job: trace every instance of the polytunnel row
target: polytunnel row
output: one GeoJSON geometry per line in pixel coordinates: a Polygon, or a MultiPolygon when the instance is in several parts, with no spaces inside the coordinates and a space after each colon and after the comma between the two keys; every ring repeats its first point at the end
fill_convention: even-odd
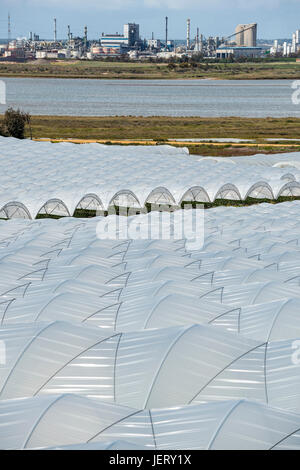
{"type": "Polygon", "coordinates": [[[266,207],[251,211],[247,209],[245,213],[253,212],[254,228],[247,217],[237,219],[238,235],[233,224],[230,210],[226,210],[225,225],[220,210],[216,222],[213,215],[206,220],[206,243],[201,253],[186,251],[184,240],[171,241],[149,240],[132,241],[97,240],[95,236],[97,220],[85,222],[67,218],[59,223],[48,221],[20,224],[20,230],[16,230],[14,223],[1,225],[8,231],[16,231],[15,235],[5,234],[0,245],[6,250],[1,260],[1,290],[0,317],[2,325],[21,322],[51,321],[62,320],[108,328],[119,332],[172,326],[187,323],[211,323],[255,338],[276,339],[290,338],[297,331],[297,322],[299,270],[299,224],[297,217],[298,203],[293,205],[284,204],[281,211],[277,209],[270,228],[266,222],[264,214],[266,207]],[[268,232],[272,226],[273,237],[268,232]]]}
{"type": "Polygon", "coordinates": [[[187,149],[180,149],[168,146],[150,147],[124,147],[89,144],[85,145],[40,143],[32,142],[20,143],[8,139],[0,141],[0,159],[5,161],[0,178],[1,189],[0,202],[0,218],[34,218],[39,215],[73,216],[76,210],[106,211],[111,207],[129,207],[142,210],[149,204],[165,204],[178,207],[184,202],[212,203],[218,199],[242,201],[249,197],[259,199],[276,199],[280,197],[300,197],[300,168],[290,167],[286,168],[262,167],[251,164],[241,163],[237,160],[207,158],[190,156],[187,149]]]}
{"type": "Polygon", "coordinates": [[[217,208],[206,214],[206,233],[203,249],[188,251],[185,240],[100,240],[95,237],[98,219],[83,220],[70,219],[33,221],[17,220],[0,223],[0,337],[9,347],[6,368],[1,370],[0,401],[6,426],[12,425],[8,416],[11,409],[16,431],[8,436],[4,426],[0,439],[4,447],[27,448],[80,445],[136,446],[150,448],[178,448],[186,437],[184,448],[257,448],[258,439],[264,449],[298,447],[300,375],[294,341],[299,337],[299,202],[275,206],[265,204],[248,208],[217,208]],[[106,408],[111,406],[104,433],[100,424],[82,426],[89,405],[93,408],[93,416],[104,416],[106,408]],[[75,426],[65,441],[63,415],[75,426]],[[215,427],[209,428],[213,413],[222,408],[215,427]],[[122,417],[114,419],[120,406],[130,407],[122,417]],[[29,433],[25,430],[26,413],[35,417],[28,424],[29,433]],[[227,426],[235,416],[240,425],[227,426]],[[197,441],[201,421],[203,439],[197,441]],[[54,423],[58,424],[56,433],[50,432],[54,423]],[[144,421],[141,438],[138,430],[144,421]],[[245,413],[244,404],[252,410],[245,413]],[[169,406],[181,407],[172,411],[169,406]]]}
{"type": "Polygon", "coordinates": [[[73,394],[64,394],[48,397],[38,397],[19,400],[9,400],[0,402],[0,416],[1,420],[0,441],[5,449],[35,449],[39,448],[58,449],[128,450],[145,449],[151,450],[184,449],[206,450],[230,449],[281,450],[298,448],[299,430],[299,415],[272,408],[245,400],[235,400],[210,404],[202,404],[171,409],[149,410],[136,409],[109,404],[73,394]]]}
{"type": "Polygon", "coordinates": [[[33,219],[39,216],[50,216],[69,217],[73,215],[78,211],[90,211],[100,215],[107,211],[114,211],[114,208],[131,208],[142,212],[148,205],[171,206],[178,208],[183,204],[196,203],[213,203],[217,200],[224,200],[243,201],[249,198],[275,200],[281,197],[300,197],[300,183],[295,181],[291,181],[284,184],[278,189],[273,188],[266,182],[259,182],[254,184],[247,190],[243,197],[237,186],[233,184],[224,184],[213,196],[209,196],[208,192],[204,187],[196,186],[189,188],[181,197],[177,198],[167,188],[161,187],[153,189],[144,201],[134,194],[134,192],[129,190],[119,191],[109,200],[108,204],[103,203],[100,196],[96,194],[87,194],[82,197],[78,203],[73,204],[69,204],[58,198],[52,198],[44,203],[38,209],[30,209],[32,205],[29,201],[28,205],[18,201],[11,201],[4,204],[0,210],[0,219],[10,219],[14,218],[29,219],[33,219]]]}

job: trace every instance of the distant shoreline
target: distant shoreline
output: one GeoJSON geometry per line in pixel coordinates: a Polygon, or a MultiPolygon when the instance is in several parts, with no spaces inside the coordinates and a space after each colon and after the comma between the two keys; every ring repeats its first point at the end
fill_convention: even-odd
{"type": "Polygon", "coordinates": [[[105,79],[114,80],[122,79],[133,80],[222,80],[295,80],[300,79],[300,63],[295,61],[266,61],[257,62],[238,62],[230,63],[214,62],[184,63],[176,64],[141,62],[134,63],[128,62],[82,61],[39,61],[20,63],[0,62],[0,78],[32,78],[75,79],[94,79],[101,80],[105,79]]]}
{"type": "MultiPolygon", "coordinates": [[[[224,80],[235,81],[241,81],[255,80],[259,81],[270,80],[292,80],[292,77],[257,77],[253,78],[241,77],[225,77],[227,78],[219,77],[208,77],[204,78],[192,77],[194,78],[178,77],[173,78],[167,77],[128,77],[124,77],[104,76],[106,77],[72,76],[73,75],[64,76],[56,75],[58,76],[48,75],[2,75],[0,70],[0,79],[11,78],[43,79],[59,79],[66,80],[70,79],[75,80],[112,80],[116,81],[125,80],[130,80],[134,81],[141,80],[147,81],[154,80],[162,80],[183,81],[209,80],[218,81],[224,80]]],[[[300,80],[300,73],[298,78],[294,78],[300,80]]]]}

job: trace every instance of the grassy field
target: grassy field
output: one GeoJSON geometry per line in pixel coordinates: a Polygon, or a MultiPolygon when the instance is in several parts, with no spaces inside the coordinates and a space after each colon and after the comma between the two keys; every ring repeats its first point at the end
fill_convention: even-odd
{"type": "Polygon", "coordinates": [[[22,63],[14,63],[0,62],[0,76],[5,77],[29,77],[62,78],[127,79],[203,79],[207,78],[224,79],[300,79],[300,63],[296,63],[296,59],[291,59],[287,61],[271,61],[239,63],[210,63],[206,62],[198,63],[187,63],[171,65],[164,63],[142,63],[95,61],[66,61],[62,60],[56,61],[40,60],[32,62],[22,63]]]}
{"type": "Polygon", "coordinates": [[[115,140],[120,139],[161,139],[216,138],[225,138],[256,139],[263,142],[265,138],[287,139],[300,138],[300,118],[241,118],[237,117],[221,118],[179,117],[76,117],[50,116],[33,116],[32,121],[33,137],[66,138],[99,139],[115,140]]]}
{"type": "Polygon", "coordinates": [[[169,139],[183,139],[204,138],[208,139],[223,138],[255,139],[260,144],[260,148],[242,145],[234,146],[229,144],[213,145],[208,142],[204,145],[195,145],[189,147],[192,154],[230,156],[235,155],[251,155],[257,153],[276,153],[300,150],[300,141],[299,147],[295,147],[295,142],[290,141],[291,148],[285,146],[290,142],[279,141],[282,139],[300,138],[300,119],[294,118],[272,118],[260,119],[238,118],[215,118],[181,117],[177,118],[161,117],[73,117],[48,116],[32,116],[32,129],[34,138],[66,139],[70,138],[102,140],[109,142],[120,139],[125,140],[154,140],[161,144],[169,139]],[[271,147],[264,140],[268,138],[276,138],[278,143],[283,145],[271,147]]]}

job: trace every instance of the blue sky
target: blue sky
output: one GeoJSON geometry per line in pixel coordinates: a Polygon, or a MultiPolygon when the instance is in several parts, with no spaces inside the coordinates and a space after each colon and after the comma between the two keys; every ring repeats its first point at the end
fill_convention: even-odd
{"type": "Polygon", "coordinates": [[[76,35],[83,34],[83,26],[87,24],[90,38],[97,38],[103,32],[113,33],[122,30],[123,23],[134,22],[141,24],[141,37],[151,37],[152,30],[157,38],[164,37],[164,16],[169,16],[169,38],[184,38],[186,34],[186,19],[191,18],[193,36],[198,25],[203,35],[231,35],[237,23],[259,22],[259,38],[277,38],[290,37],[292,32],[300,27],[300,0],[46,0],[0,0],[0,37],[7,37],[7,14],[10,10],[12,21],[12,36],[28,36],[29,31],[37,32],[42,37],[53,38],[53,18],[57,17],[58,27],[58,37],[66,37],[67,25],[70,24],[72,32],[76,35]]]}

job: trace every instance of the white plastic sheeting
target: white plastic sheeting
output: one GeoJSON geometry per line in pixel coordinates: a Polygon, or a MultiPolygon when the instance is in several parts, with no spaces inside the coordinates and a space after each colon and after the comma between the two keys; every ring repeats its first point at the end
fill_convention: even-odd
{"type": "Polygon", "coordinates": [[[222,331],[213,327],[197,325],[154,330],[138,333],[105,333],[96,328],[91,328],[60,322],[48,323],[37,323],[31,326],[3,327],[0,331],[0,340],[6,343],[6,365],[2,366],[0,384],[0,399],[7,399],[48,394],[71,393],[97,397],[103,400],[137,408],[156,408],[212,401],[245,398],[266,403],[286,409],[300,412],[300,365],[292,362],[293,352],[293,341],[267,342],[257,341],[222,331]]]}
{"type": "Polygon", "coordinates": [[[300,415],[243,400],[234,400],[230,401],[156,410],[142,410],[107,404],[95,399],[89,399],[76,395],[64,394],[51,397],[37,397],[32,399],[8,400],[0,403],[0,419],[2,423],[0,430],[0,444],[8,449],[60,448],[69,449],[131,449],[166,450],[187,449],[192,450],[217,449],[254,449],[265,450],[300,449],[300,415]]]}
{"type": "Polygon", "coordinates": [[[282,168],[283,169],[293,168],[299,170],[300,168],[300,152],[288,152],[290,153],[270,154],[269,155],[263,154],[258,154],[253,156],[237,157],[230,157],[230,161],[239,164],[254,165],[262,167],[262,166],[282,168]]]}
{"type": "MultiPolygon", "coordinates": [[[[104,219],[19,220],[0,221],[0,342],[6,346],[6,362],[0,365],[0,448],[7,448],[150,448],[165,449],[188,448],[260,448],[299,448],[300,380],[299,340],[300,330],[300,202],[290,202],[277,205],[263,204],[246,208],[222,207],[205,211],[205,235],[203,248],[192,249],[186,240],[101,240],[96,237],[96,225],[104,219]]],[[[145,214],[128,219],[149,222],[154,214],[145,214]]],[[[170,214],[162,213],[161,217],[165,224],[170,214]]]]}
{"type": "MultiPolygon", "coordinates": [[[[246,208],[219,208],[205,212],[205,242],[201,251],[188,251],[184,240],[101,240],[96,238],[96,227],[101,218],[28,221],[16,220],[0,222],[0,322],[3,327],[21,323],[64,321],[121,332],[195,324],[210,324],[255,339],[267,341],[291,339],[299,334],[300,276],[300,254],[299,247],[300,203],[294,202],[274,206],[265,204],[246,208]]],[[[152,219],[150,215],[135,216],[145,223],[152,219]]],[[[162,214],[162,219],[167,218],[169,214],[162,214]]]]}
{"type": "MultiPolygon", "coordinates": [[[[290,153],[268,154],[256,154],[251,156],[223,157],[203,157],[195,155],[190,157],[196,160],[194,161],[210,161],[216,163],[223,163],[225,159],[227,163],[241,165],[263,167],[271,167],[284,169],[288,172],[289,168],[296,170],[300,169],[300,152],[288,152],[290,153]]],[[[281,179],[289,179],[293,182],[294,178],[293,173],[287,174],[281,179]]]]}
{"type": "Polygon", "coordinates": [[[0,187],[0,218],[34,218],[39,214],[66,216],[72,215],[76,209],[105,210],[114,205],[139,208],[143,208],[146,203],[178,205],[184,201],[212,202],[218,198],[238,200],[243,200],[247,197],[277,199],[279,195],[300,196],[300,168],[281,168],[259,167],[255,165],[237,164],[238,160],[189,157],[187,149],[179,149],[168,146],[147,147],[143,146],[128,147],[93,144],[79,145],[68,143],[53,144],[46,142],[19,141],[11,138],[0,138],[0,160],[1,164],[0,187]]]}

